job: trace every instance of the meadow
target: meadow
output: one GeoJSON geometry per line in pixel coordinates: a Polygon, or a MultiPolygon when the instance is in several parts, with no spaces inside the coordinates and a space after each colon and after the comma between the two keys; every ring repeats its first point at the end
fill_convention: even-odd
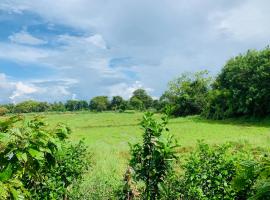
{"type": "MultiPolygon", "coordinates": [[[[43,114],[47,122],[52,125],[61,122],[66,123],[72,129],[71,140],[75,142],[81,139],[86,143],[92,156],[92,165],[86,178],[85,187],[88,192],[94,193],[97,191],[103,191],[105,195],[96,198],[105,198],[107,193],[119,184],[126,169],[129,156],[129,147],[128,143],[132,144],[141,140],[142,131],[139,124],[144,113],[131,111],[126,113],[106,112],[99,113],[87,112],[46,113],[43,114]]],[[[179,152],[184,153],[192,152],[198,140],[202,140],[209,144],[223,144],[227,142],[232,142],[238,145],[248,145],[255,148],[265,148],[270,149],[270,119],[235,119],[218,121],[216,120],[207,120],[197,116],[173,118],[169,120],[168,128],[180,145],[179,152]]],[[[156,113],[155,117],[158,119],[161,115],[156,113]]],[[[28,114],[27,116],[31,117],[36,114],[28,114]]]]}

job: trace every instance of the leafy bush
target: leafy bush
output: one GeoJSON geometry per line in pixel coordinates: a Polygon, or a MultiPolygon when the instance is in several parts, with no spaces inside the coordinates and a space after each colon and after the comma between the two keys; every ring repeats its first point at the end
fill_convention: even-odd
{"type": "Polygon", "coordinates": [[[3,116],[9,112],[9,110],[8,109],[4,107],[0,107],[0,116],[3,116]]]}
{"type": "Polygon", "coordinates": [[[182,181],[181,187],[183,199],[202,200],[217,200],[219,199],[230,200],[235,198],[235,193],[232,186],[231,182],[236,173],[236,166],[232,156],[228,156],[227,152],[228,146],[222,146],[214,148],[210,148],[207,144],[199,143],[198,148],[195,152],[191,154],[186,163],[183,167],[184,171],[184,175],[182,181]]]}
{"type": "Polygon", "coordinates": [[[164,180],[166,176],[172,169],[172,165],[173,161],[177,159],[175,149],[177,146],[171,135],[163,136],[162,133],[164,130],[169,131],[166,127],[167,123],[167,117],[163,117],[161,123],[159,123],[153,118],[153,114],[148,112],[144,115],[143,120],[141,124],[144,130],[143,139],[143,144],[139,144],[131,145],[130,173],[125,175],[126,184],[123,192],[128,196],[135,195],[136,191],[131,187],[132,177],[134,177],[135,182],[142,181],[144,184],[144,188],[141,196],[144,199],[159,199],[160,195],[160,190],[159,186],[164,180]]]}
{"type": "Polygon", "coordinates": [[[16,116],[8,119],[0,123],[0,138],[1,142],[0,147],[0,186],[1,184],[0,195],[0,199],[20,199],[24,198],[45,199],[59,199],[67,197],[75,186],[82,180],[82,174],[87,168],[87,162],[85,161],[86,153],[85,147],[81,141],[78,145],[73,145],[66,141],[67,137],[70,132],[69,128],[62,124],[58,124],[55,128],[49,129],[45,122],[37,116],[33,120],[27,121],[22,117],[16,116]]]}
{"type": "Polygon", "coordinates": [[[269,155],[265,155],[262,159],[258,161],[254,160],[250,160],[244,161],[239,164],[237,175],[234,179],[233,184],[234,182],[234,187],[235,187],[238,194],[238,199],[262,200],[269,200],[270,198],[270,159],[269,155]]]}

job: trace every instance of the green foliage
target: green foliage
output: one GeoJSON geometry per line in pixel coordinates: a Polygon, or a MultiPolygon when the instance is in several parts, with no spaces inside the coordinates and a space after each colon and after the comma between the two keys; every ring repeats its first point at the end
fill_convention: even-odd
{"type": "Polygon", "coordinates": [[[130,165],[134,173],[135,180],[144,182],[145,188],[142,195],[144,199],[158,199],[160,195],[160,191],[159,186],[163,181],[166,176],[172,169],[172,162],[177,158],[175,149],[177,146],[171,135],[163,136],[162,133],[164,130],[169,131],[166,127],[167,123],[167,117],[163,117],[161,123],[157,122],[153,117],[153,113],[147,113],[143,116],[143,120],[141,123],[142,128],[144,129],[143,140],[143,144],[138,143],[131,146],[131,154],[130,165]]]}
{"type": "Polygon", "coordinates": [[[149,96],[145,90],[140,88],[140,89],[135,90],[133,93],[132,97],[130,99],[130,103],[133,108],[134,109],[138,110],[142,110],[147,109],[151,107],[153,101],[151,96],[149,96]]]}
{"type": "Polygon", "coordinates": [[[265,155],[261,160],[249,160],[241,162],[238,167],[237,176],[235,177],[233,182],[235,187],[238,194],[239,199],[260,200],[269,200],[270,198],[270,159],[269,155],[265,155]]]}
{"type": "Polygon", "coordinates": [[[3,116],[9,112],[9,110],[5,107],[0,107],[0,116],[3,116]]]}
{"type": "Polygon", "coordinates": [[[0,139],[1,143],[0,148],[0,186],[1,184],[0,196],[4,199],[20,199],[24,198],[45,199],[59,199],[68,195],[70,190],[74,184],[82,179],[82,173],[86,170],[87,164],[85,160],[86,150],[83,144],[71,145],[65,140],[68,136],[70,132],[69,128],[62,124],[58,124],[55,128],[50,129],[39,116],[27,122],[23,117],[15,116],[0,123],[0,139]]]}
{"type": "Polygon", "coordinates": [[[40,102],[29,100],[30,101],[25,101],[18,104],[14,106],[13,111],[15,113],[22,113],[39,112],[44,112],[49,110],[50,106],[47,102],[40,102]]]}
{"type": "Polygon", "coordinates": [[[68,100],[65,105],[66,109],[66,110],[71,111],[85,110],[88,109],[88,105],[87,101],[81,100],[68,100]]]}
{"type": "Polygon", "coordinates": [[[127,102],[120,96],[113,96],[113,97],[110,103],[110,109],[115,111],[124,112],[127,108],[127,102]]]}
{"type": "Polygon", "coordinates": [[[131,107],[131,108],[136,110],[141,111],[145,109],[144,106],[143,102],[139,99],[136,97],[132,97],[129,102],[129,103],[131,107]]]}
{"type": "Polygon", "coordinates": [[[210,97],[205,110],[204,115],[210,118],[218,119],[241,116],[254,116],[258,117],[270,115],[270,81],[269,83],[270,76],[270,48],[268,47],[261,51],[249,50],[246,54],[237,56],[228,61],[215,81],[213,85],[213,90],[210,94],[210,97]]]}
{"type": "Polygon", "coordinates": [[[233,178],[236,173],[236,168],[234,160],[232,156],[227,153],[228,147],[224,146],[220,146],[215,148],[210,148],[207,144],[199,143],[198,148],[195,152],[191,154],[186,163],[183,167],[184,171],[183,182],[181,186],[183,197],[184,199],[201,200],[217,200],[219,199],[230,200],[235,198],[235,193],[232,186],[231,182],[233,178]]]}
{"type": "Polygon", "coordinates": [[[99,112],[104,111],[108,109],[110,103],[107,96],[97,96],[92,99],[90,101],[89,107],[91,110],[99,112]]]}
{"type": "Polygon", "coordinates": [[[171,114],[175,116],[181,116],[192,115],[201,113],[206,103],[207,99],[206,99],[209,88],[210,78],[206,75],[208,75],[208,71],[203,71],[193,74],[183,74],[178,78],[174,80],[169,83],[169,88],[160,98],[161,105],[163,106],[163,111],[167,106],[171,106],[171,114]]]}

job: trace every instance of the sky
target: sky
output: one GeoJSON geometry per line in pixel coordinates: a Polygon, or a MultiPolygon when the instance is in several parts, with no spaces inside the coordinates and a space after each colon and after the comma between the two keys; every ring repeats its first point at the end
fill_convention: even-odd
{"type": "Polygon", "coordinates": [[[245,52],[249,49],[261,49],[270,44],[270,0],[264,0],[136,0],[0,0],[0,103],[17,103],[29,99],[41,101],[64,101],[68,99],[81,99],[88,100],[94,96],[101,95],[113,96],[118,94],[128,99],[134,90],[140,88],[146,89],[152,97],[158,97],[166,90],[168,82],[185,72],[193,72],[201,70],[209,70],[212,75],[216,75],[224,65],[229,58],[245,52]]]}

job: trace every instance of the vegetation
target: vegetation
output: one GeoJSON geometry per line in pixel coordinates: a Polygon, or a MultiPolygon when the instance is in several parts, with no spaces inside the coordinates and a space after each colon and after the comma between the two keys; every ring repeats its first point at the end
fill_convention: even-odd
{"type": "Polygon", "coordinates": [[[161,96],[160,101],[163,106],[163,110],[168,105],[171,109],[171,114],[174,116],[185,116],[189,115],[200,114],[204,108],[207,101],[207,94],[209,89],[210,79],[207,75],[209,73],[206,71],[202,71],[194,74],[184,74],[169,83],[169,89],[161,96]]]}
{"type": "Polygon", "coordinates": [[[68,143],[66,140],[71,130],[63,124],[59,124],[52,129],[48,128],[46,124],[38,117],[32,119],[27,122],[22,116],[15,116],[0,122],[0,195],[0,199],[60,199],[66,199],[80,183],[83,174],[87,168],[86,149],[82,142],[75,144],[68,143]]]}
{"type": "Polygon", "coordinates": [[[216,78],[210,78],[207,71],[203,71],[193,74],[184,74],[169,83],[169,87],[160,98],[155,100],[143,89],[136,89],[128,101],[119,96],[115,96],[110,99],[106,96],[97,96],[91,99],[89,103],[84,100],[69,100],[65,103],[60,102],[50,103],[30,100],[16,104],[8,104],[0,106],[0,130],[0,199],[144,199],[148,200],[161,199],[212,200],[222,199],[227,200],[265,200],[270,199],[269,119],[270,109],[270,48],[268,47],[261,51],[250,51],[229,60],[216,78]],[[54,111],[60,112],[71,111],[67,113],[44,113],[52,126],[48,126],[40,117],[33,117],[33,113],[25,116],[3,116],[9,113],[25,113],[54,111]],[[80,141],[80,137],[85,137],[85,141],[93,155],[93,166],[90,171],[86,173],[88,166],[88,156],[86,146],[80,141]],[[182,118],[174,118],[167,124],[168,117],[160,117],[159,112],[169,112],[173,117],[186,116],[182,118]],[[75,130],[76,134],[70,134],[71,130],[62,123],[56,124],[57,120],[67,123],[75,130]],[[128,109],[140,111],[155,110],[156,114],[131,111],[123,112],[128,109]],[[167,131],[168,127],[181,144],[181,148],[167,131]],[[140,133],[139,124],[143,130],[142,140],[138,137],[140,133]],[[101,113],[83,112],[88,110],[97,112],[114,111],[101,113]],[[127,167],[123,182],[121,177],[127,167]],[[128,149],[128,143],[135,144],[130,146],[130,153],[128,149]],[[198,139],[203,141],[195,146],[198,139]]]}
{"type": "Polygon", "coordinates": [[[164,136],[162,133],[164,130],[169,131],[166,127],[167,123],[167,117],[163,117],[161,123],[159,123],[153,119],[153,113],[146,113],[143,118],[141,125],[145,131],[143,135],[143,144],[136,144],[131,146],[131,153],[130,166],[132,171],[134,171],[134,176],[135,180],[142,180],[145,185],[143,192],[143,199],[152,199],[152,200],[160,198],[160,191],[159,186],[164,180],[166,176],[172,169],[172,162],[177,158],[176,153],[176,148],[177,146],[174,142],[171,135],[164,136]]]}
{"type": "Polygon", "coordinates": [[[216,79],[213,84],[213,89],[209,94],[207,107],[204,112],[204,115],[210,118],[218,119],[222,119],[230,117],[249,116],[261,117],[270,115],[270,81],[269,83],[270,75],[270,48],[268,47],[261,51],[249,50],[246,54],[237,56],[228,61],[216,79]]]}

